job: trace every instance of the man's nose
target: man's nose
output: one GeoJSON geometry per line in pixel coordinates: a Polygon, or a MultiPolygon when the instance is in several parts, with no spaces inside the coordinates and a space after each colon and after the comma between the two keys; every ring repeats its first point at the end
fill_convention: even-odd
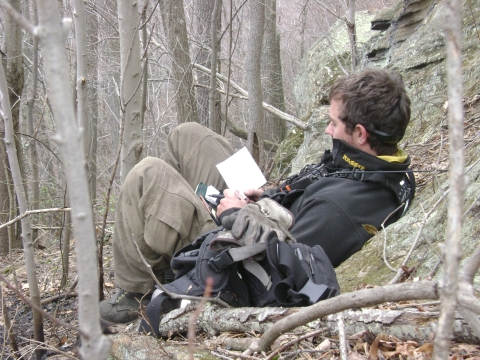
{"type": "Polygon", "coordinates": [[[332,122],[330,122],[325,130],[325,134],[330,135],[328,136],[333,136],[333,127],[332,122]]]}

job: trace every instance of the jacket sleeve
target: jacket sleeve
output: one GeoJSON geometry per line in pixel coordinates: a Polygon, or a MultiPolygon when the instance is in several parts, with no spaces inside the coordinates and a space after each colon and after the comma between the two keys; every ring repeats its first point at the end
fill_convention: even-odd
{"type": "Polygon", "coordinates": [[[295,223],[291,233],[298,242],[311,246],[320,245],[325,251],[334,267],[338,266],[349,257],[356,252],[361,249],[364,243],[372,236],[358,226],[341,206],[325,197],[317,196],[313,197],[306,197],[298,204],[295,219],[295,223]]]}

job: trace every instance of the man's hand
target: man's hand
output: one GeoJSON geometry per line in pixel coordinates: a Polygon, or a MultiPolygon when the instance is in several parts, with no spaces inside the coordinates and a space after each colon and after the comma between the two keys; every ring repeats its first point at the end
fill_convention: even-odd
{"type": "Polygon", "coordinates": [[[233,237],[244,242],[245,245],[248,245],[260,242],[266,242],[272,231],[275,231],[280,241],[285,241],[287,237],[293,239],[287,230],[293,225],[293,215],[285,208],[271,199],[263,199],[258,202],[246,205],[240,210],[230,215],[225,216],[221,220],[223,226],[227,229],[231,230],[233,237]]]}
{"type": "Polygon", "coordinates": [[[230,208],[242,208],[247,205],[248,201],[248,200],[243,198],[243,197],[238,190],[225,189],[223,192],[224,197],[225,198],[221,199],[220,203],[217,207],[217,214],[219,215],[224,211],[230,208]]]}

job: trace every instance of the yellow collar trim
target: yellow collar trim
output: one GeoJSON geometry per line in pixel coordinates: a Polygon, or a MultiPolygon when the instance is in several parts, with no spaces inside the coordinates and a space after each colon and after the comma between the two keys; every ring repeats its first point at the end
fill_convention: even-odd
{"type": "Polygon", "coordinates": [[[378,156],[378,158],[391,163],[403,163],[406,161],[408,157],[407,153],[403,150],[402,149],[398,149],[396,154],[394,155],[388,155],[378,156]]]}

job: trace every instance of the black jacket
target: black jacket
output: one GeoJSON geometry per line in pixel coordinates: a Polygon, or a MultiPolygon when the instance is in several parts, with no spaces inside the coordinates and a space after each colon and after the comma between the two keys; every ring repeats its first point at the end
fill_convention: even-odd
{"type": "Polygon", "coordinates": [[[321,245],[329,257],[335,268],[361,248],[373,235],[366,230],[365,225],[371,225],[380,230],[383,222],[390,216],[387,225],[397,220],[407,208],[414,194],[414,178],[405,173],[410,163],[410,157],[402,164],[388,162],[359,150],[340,140],[334,139],[332,153],[326,151],[321,163],[301,171],[299,176],[291,177],[275,191],[266,191],[265,195],[270,196],[289,209],[295,215],[295,223],[290,233],[300,242],[310,246],[321,245]],[[290,186],[290,190],[285,191],[286,184],[290,186]],[[403,203],[405,205],[392,214],[403,203]]]}

